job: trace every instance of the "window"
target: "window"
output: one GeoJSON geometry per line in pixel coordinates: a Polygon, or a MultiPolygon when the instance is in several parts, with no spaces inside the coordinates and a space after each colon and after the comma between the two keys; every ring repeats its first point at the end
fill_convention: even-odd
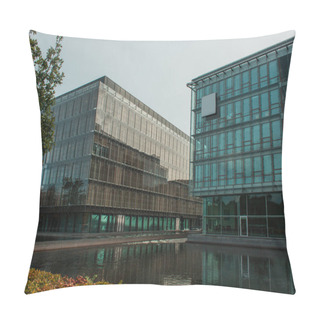
{"type": "Polygon", "coordinates": [[[252,118],[253,120],[256,119],[260,118],[260,112],[259,97],[258,95],[251,97],[252,109],[252,118]]]}
{"type": "Polygon", "coordinates": [[[277,60],[276,60],[269,62],[269,84],[272,84],[277,83],[278,69],[277,64],[277,60]]]}
{"type": "Polygon", "coordinates": [[[220,111],[219,126],[220,128],[225,126],[225,122],[226,112],[225,105],[224,105],[220,107],[220,111]]]}
{"type": "Polygon", "coordinates": [[[271,127],[272,125],[272,139],[273,147],[280,147],[281,145],[281,133],[280,120],[279,120],[272,122],[271,127]]]}
{"type": "Polygon", "coordinates": [[[279,154],[274,154],[273,157],[274,175],[274,180],[277,181],[281,181],[282,166],[281,165],[281,153],[277,153],[279,154]]]}
{"type": "Polygon", "coordinates": [[[244,160],[244,167],[245,179],[245,183],[252,183],[252,163],[251,158],[248,158],[244,160]]]}
{"type": "Polygon", "coordinates": [[[254,150],[258,150],[260,147],[261,142],[260,139],[260,125],[257,125],[253,126],[253,135],[252,133],[253,137],[252,136],[253,143],[253,148],[254,150]]]}
{"type": "Polygon", "coordinates": [[[259,183],[262,182],[262,167],[261,158],[260,156],[258,157],[254,157],[253,161],[254,165],[254,181],[255,183],[259,183]]]}
{"type": "Polygon", "coordinates": [[[234,117],[233,104],[231,103],[227,105],[227,125],[232,125],[234,122],[234,117]]]}
{"type": "Polygon", "coordinates": [[[243,100],[243,120],[244,122],[249,121],[250,121],[250,102],[249,98],[247,98],[243,100]]]}
{"type": "Polygon", "coordinates": [[[219,155],[224,155],[225,151],[225,133],[220,133],[219,138],[219,155]]]}
{"type": "Polygon", "coordinates": [[[261,95],[261,116],[264,117],[269,116],[269,104],[268,93],[264,93],[262,94],[261,95]]]}
{"type": "Polygon", "coordinates": [[[225,164],[224,162],[220,162],[219,165],[219,186],[224,186],[225,184],[225,164]]]}
{"type": "Polygon", "coordinates": [[[267,66],[266,64],[259,66],[260,76],[260,86],[261,88],[266,87],[268,83],[267,80],[267,66]]]}
{"type": "Polygon", "coordinates": [[[211,136],[211,157],[216,157],[217,155],[217,148],[218,150],[217,141],[217,136],[215,135],[213,136],[211,136]]]}
{"type": "Polygon", "coordinates": [[[233,152],[233,131],[229,131],[227,134],[227,154],[232,154],[233,152]]]}
{"type": "Polygon", "coordinates": [[[235,122],[237,123],[241,123],[242,121],[241,103],[242,102],[239,101],[235,102],[235,122]]]}
{"type": "Polygon", "coordinates": [[[242,73],[242,93],[246,93],[249,92],[249,71],[246,71],[242,73]]]}
{"type": "Polygon", "coordinates": [[[270,123],[266,123],[262,124],[262,140],[263,148],[270,148],[271,144],[270,137],[270,123]]]}
{"type": "Polygon", "coordinates": [[[271,155],[266,155],[264,156],[263,156],[264,174],[264,182],[269,182],[273,180],[272,175],[272,168],[271,155]]]}
{"type": "Polygon", "coordinates": [[[233,185],[234,183],[234,164],[233,160],[227,162],[227,185],[233,185]]]}
{"type": "Polygon", "coordinates": [[[251,70],[251,90],[254,90],[258,89],[258,68],[256,67],[251,70]]]}
{"type": "Polygon", "coordinates": [[[231,77],[227,79],[226,82],[226,97],[229,98],[232,96],[233,78],[231,77]]]}
{"type": "Polygon", "coordinates": [[[272,91],[271,90],[270,95],[271,113],[272,115],[280,113],[279,95],[279,90],[277,89],[272,91]]]}
{"type": "Polygon", "coordinates": [[[211,163],[211,186],[217,186],[218,177],[217,172],[217,164],[215,163],[211,163]]]}
{"type": "Polygon", "coordinates": [[[264,194],[258,195],[260,194],[252,194],[248,195],[248,214],[251,215],[266,215],[266,209],[265,196],[264,194]]]}
{"type": "Polygon", "coordinates": [[[243,160],[241,159],[237,159],[235,162],[236,167],[235,171],[236,169],[235,176],[236,180],[236,184],[242,184],[243,182],[243,160]]]}
{"type": "Polygon", "coordinates": [[[268,215],[279,215],[283,216],[284,214],[284,209],[282,195],[281,193],[272,193],[267,195],[267,205],[268,215]]]}
{"type": "Polygon", "coordinates": [[[240,93],[240,84],[241,86],[240,79],[241,81],[240,76],[240,74],[239,74],[235,76],[234,79],[234,95],[239,95],[240,93]]]}
{"type": "Polygon", "coordinates": [[[242,152],[242,129],[239,129],[235,131],[235,152],[237,153],[242,152]]]}
{"type": "Polygon", "coordinates": [[[251,151],[251,128],[249,127],[250,128],[245,128],[243,129],[244,143],[244,151],[246,152],[251,151]]]}

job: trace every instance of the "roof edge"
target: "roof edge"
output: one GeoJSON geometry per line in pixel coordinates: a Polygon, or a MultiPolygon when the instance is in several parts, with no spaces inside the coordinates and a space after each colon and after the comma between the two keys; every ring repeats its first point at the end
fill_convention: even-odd
{"type": "Polygon", "coordinates": [[[226,69],[230,69],[231,67],[239,64],[247,60],[252,59],[256,56],[260,55],[265,52],[268,51],[272,51],[279,47],[281,47],[287,44],[290,44],[294,42],[295,36],[294,36],[285,40],[268,47],[267,47],[249,55],[232,62],[228,64],[218,68],[192,79],[190,83],[187,83],[190,85],[200,81],[205,78],[206,78],[214,73],[219,73],[226,69]]]}

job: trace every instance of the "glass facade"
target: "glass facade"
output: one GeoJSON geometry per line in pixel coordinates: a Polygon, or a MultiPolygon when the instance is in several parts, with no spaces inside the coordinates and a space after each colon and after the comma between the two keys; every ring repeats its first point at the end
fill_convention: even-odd
{"type": "Polygon", "coordinates": [[[192,80],[187,86],[192,89],[190,166],[190,185],[194,196],[203,198],[203,233],[226,235],[283,238],[285,233],[283,211],[281,169],[283,115],[287,82],[292,48],[293,38],[192,80]],[[209,116],[202,116],[202,98],[216,92],[217,113],[209,116]]]}
{"type": "Polygon", "coordinates": [[[55,145],[44,159],[41,189],[41,198],[39,231],[70,232],[117,232],[171,230],[182,230],[201,226],[201,199],[190,196],[188,191],[189,163],[189,137],[105,76],[57,98],[53,110],[55,117],[55,145]]]}

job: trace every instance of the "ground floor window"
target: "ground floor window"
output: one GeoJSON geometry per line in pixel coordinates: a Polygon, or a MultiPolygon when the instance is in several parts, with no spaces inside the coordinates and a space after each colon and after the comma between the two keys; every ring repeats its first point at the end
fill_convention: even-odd
{"type": "Polygon", "coordinates": [[[203,225],[205,233],[210,234],[263,237],[284,238],[285,234],[284,212],[283,205],[282,192],[277,193],[270,193],[248,194],[205,197],[203,200],[203,215],[204,223],[203,225]]]}
{"type": "MultiPolygon", "coordinates": [[[[65,232],[70,233],[74,232],[78,233],[85,232],[95,233],[118,232],[152,231],[165,231],[184,230],[188,230],[192,227],[200,228],[201,219],[178,217],[148,216],[130,215],[98,214],[82,213],[56,213],[52,214],[41,214],[39,224],[39,232],[65,232]]],[[[275,229],[274,234],[278,233],[275,229]]],[[[226,226],[229,231],[230,227],[226,226]]]]}

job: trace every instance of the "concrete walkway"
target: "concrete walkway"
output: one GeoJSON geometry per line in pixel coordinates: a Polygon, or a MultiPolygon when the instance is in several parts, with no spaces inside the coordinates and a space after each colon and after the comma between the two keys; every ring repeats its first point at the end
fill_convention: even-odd
{"type": "Polygon", "coordinates": [[[156,240],[181,239],[186,241],[188,233],[179,231],[181,232],[151,233],[150,232],[143,234],[144,233],[132,234],[127,233],[101,234],[80,234],[42,233],[38,233],[38,237],[44,237],[47,239],[53,238],[57,240],[40,241],[36,241],[34,250],[35,252],[53,250],[58,250],[65,249],[108,245],[147,241],[156,240]]]}

